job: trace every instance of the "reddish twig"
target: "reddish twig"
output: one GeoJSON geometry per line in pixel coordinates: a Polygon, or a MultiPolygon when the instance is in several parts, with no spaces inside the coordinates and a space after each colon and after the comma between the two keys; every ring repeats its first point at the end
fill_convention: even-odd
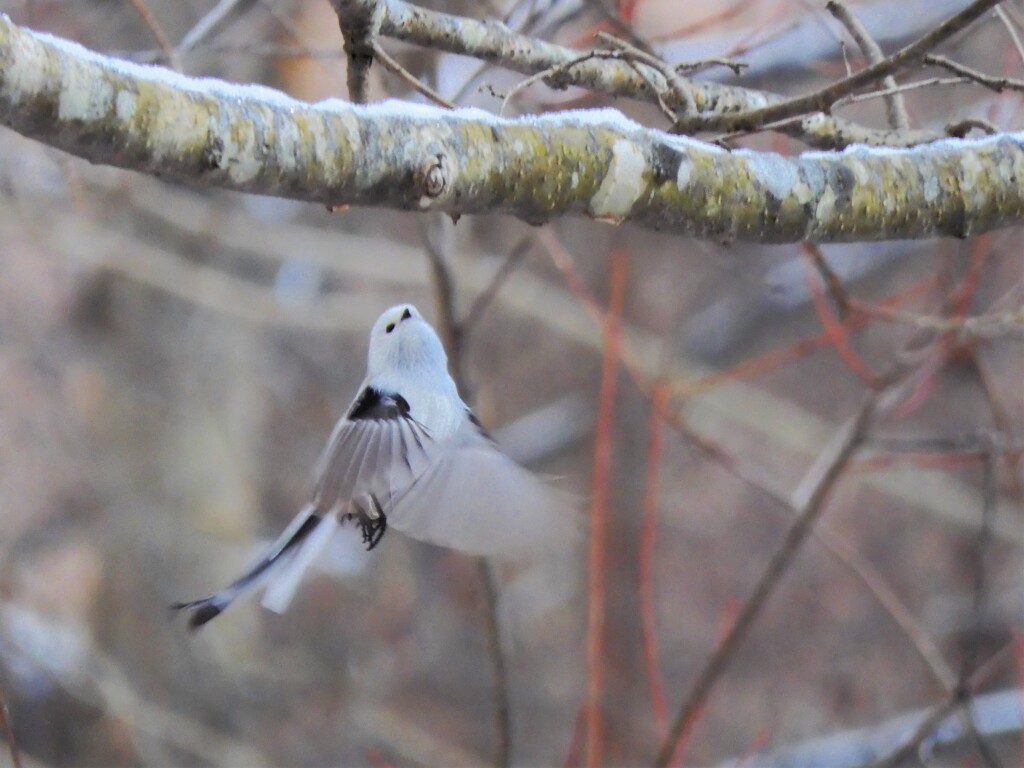
{"type": "MultiPolygon", "coordinates": [[[[935,344],[935,352],[931,360],[921,367],[915,384],[910,392],[903,400],[888,416],[893,420],[899,420],[914,412],[923,404],[934,389],[938,372],[943,369],[956,350],[956,341],[955,332],[947,331],[940,336],[935,344]]],[[[991,239],[986,233],[976,238],[971,251],[967,268],[962,279],[951,292],[945,303],[950,313],[951,318],[962,320],[970,310],[981,274],[991,248],[991,239]]]]}
{"type": "Polygon", "coordinates": [[[659,473],[663,449],[663,420],[661,413],[665,410],[668,391],[662,383],[653,387],[648,436],[638,572],[642,646],[656,736],[660,743],[666,735],[668,715],[664,685],[659,666],[654,575],[654,566],[657,532],[657,508],[659,473]]]}
{"type": "MultiPolygon", "coordinates": [[[[583,304],[585,309],[597,327],[604,327],[605,314],[578,274],[571,255],[550,229],[541,229],[537,236],[538,241],[544,246],[556,267],[562,275],[567,287],[583,304]]],[[[684,419],[667,404],[660,415],[673,429],[706,454],[712,457],[728,471],[747,481],[743,476],[736,473],[735,461],[729,454],[713,442],[691,429],[684,419]]],[[[623,338],[621,346],[621,361],[628,374],[642,395],[650,402],[652,388],[642,372],[641,367],[627,341],[623,338]]]]}
{"type": "MultiPolygon", "coordinates": [[[[706,391],[729,381],[752,378],[768,373],[782,365],[798,359],[817,349],[830,345],[831,341],[827,333],[804,338],[784,348],[773,350],[756,358],[739,363],[731,367],[691,381],[683,381],[673,385],[672,392],[674,396],[689,396],[706,391]]],[[[935,277],[929,277],[900,292],[883,299],[877,306],[887,308],[901,305],[914,300],[928,292],[936,283],[935,277]]],[[[847,333],[864,328],[870,321],[870,317],[855,313],[842,324],[847,333]]]]}
{"type": "Polygon", "coordinates": [[[620,323],[625,295],[626,269],[626,252],[617,249],[613,254],[611,268],[609,309],[605,317],[599,407],[595,431],[594,464],[592,477],[587,602],[588,607],[586,668],[587,676],[585,717],[586,723],[586,768],[597,768],[602,762],[603,721],[602,709],[604,661],[603,646],[605,602],[606,552],[609,480],[611,469],[614,421],[620,350],[620,323]]]}
{"type": "MultiPolygon", "coordinates": [[[[808,243],[802,243],[800,247],[804,260],[806,282],[815,311],[830,342],[845,365],[873,389],[877,389],[881,383],[880,377],[860,356],[853,348],[843,324],[835,317],[827,303],[821,285],[818,281],[819,275],[817,264],[825,262],[815,247],[808,243]]],[[[827,283],[827,277],[820,278],[827,283]]]]}
{"type": "Polygon", "coordinates": [[[574,722],[570,743],[563,761],[563,768],[576,768],[580,764],[584,738],[586,702],[585,701],[578,706],[576,715],[574,722]]]}

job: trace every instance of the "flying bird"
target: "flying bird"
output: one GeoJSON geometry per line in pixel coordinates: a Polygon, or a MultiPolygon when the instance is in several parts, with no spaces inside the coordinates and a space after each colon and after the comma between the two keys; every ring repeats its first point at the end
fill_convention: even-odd
{"type": "Polygon", "coordinates": [[[220,614],[239,597],[266,585],[262,605],[279,613],[286,609],[304,573],[322,551],[342,523],[351,522],[358,526],[368,549],[374,549],[391,527],[420,540],[487,557],[518,558],[555,554],[572,544],[578,522],[566,498],[501,452],[460,397],[447,368],[447,357],[439,337],[412,304],[402,304],[389,309],[378,318],[370,333],[367,374],[352,404],[336,425],[318,462],[312,498],[253,567],[231,584],[207,597],[171,606],[190,611],[189,626],[195,630],[220,614]]]}

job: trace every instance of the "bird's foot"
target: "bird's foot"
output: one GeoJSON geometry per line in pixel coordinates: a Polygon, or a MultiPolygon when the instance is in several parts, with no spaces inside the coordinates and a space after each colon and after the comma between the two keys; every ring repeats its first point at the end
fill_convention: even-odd
{"type": "Polygon", "coordinates": [[[375,497],[371,497],[371,509],[367,511],[360,509],[355,516],[363,538],[363,543],[367,545],[367,551],[373,550],[381,541],[387,529],[387,519],[379,503],[375,497]]]}

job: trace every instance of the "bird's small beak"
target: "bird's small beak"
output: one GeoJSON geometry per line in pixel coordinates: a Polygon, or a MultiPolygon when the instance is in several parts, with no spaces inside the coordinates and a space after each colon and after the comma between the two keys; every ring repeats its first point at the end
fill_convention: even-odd
{"type": "Polygon", "coordinates": [[[407,307],[401,316],[400,320],[402,321],[413,318],[410,309],[407,307]]]}

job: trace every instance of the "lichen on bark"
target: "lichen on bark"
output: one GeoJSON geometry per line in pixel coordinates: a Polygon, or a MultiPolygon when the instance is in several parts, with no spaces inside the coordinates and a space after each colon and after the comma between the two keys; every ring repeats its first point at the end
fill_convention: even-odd
{"type": "Polygon", "coordinates": [[[1024,134],[1004,134],[980,140],[949,140],[911,149],[883,150],[860,147],[841,152],[812,152],[792,157],[746,150],[733,152],[640,126],[613,110],[566,113],[507,120],[476,110],[447,110],[397,102],[363,106],[335,100],[310,105],[265,88],[186,78],[162,69],[128,64],[92,53],[74,44],[24,30],[0,16],[0,122],[28,136],[88,159],[192,183],[323,203],[441,211],[454,215],[504,213],[538,224],[564,215],[584,215],[613,223],[626,222],[698,237],[767,242],[872,240],[970,235],[1024,219],[1024,134]]]}

